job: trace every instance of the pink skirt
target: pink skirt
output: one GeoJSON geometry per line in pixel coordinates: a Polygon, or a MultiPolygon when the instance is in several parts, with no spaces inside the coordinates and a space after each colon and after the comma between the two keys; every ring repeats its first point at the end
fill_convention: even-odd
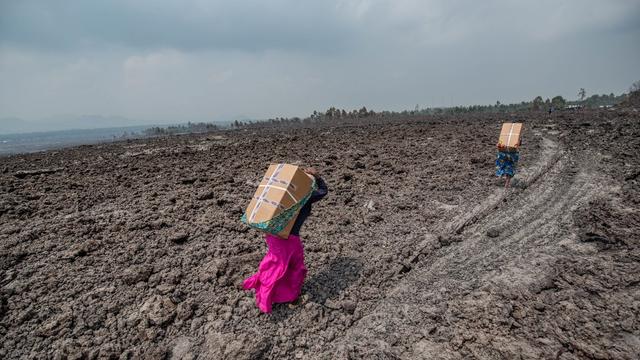
{"type": "Polygon", "coordinates": [[[307,271],[304,262],[304,258],[303,247],[299,236],[290,235],[288,239],[283,239],[273,235],[266,234],[265,239],[268,246],[268,251],[259,266],[258,272],[244,281],[243,286],[244,290],[255,289],[256,303],[258,307],[262,312],[271,313],[273,303],[283,303],[295,301],[299,296],[307,271]]]}

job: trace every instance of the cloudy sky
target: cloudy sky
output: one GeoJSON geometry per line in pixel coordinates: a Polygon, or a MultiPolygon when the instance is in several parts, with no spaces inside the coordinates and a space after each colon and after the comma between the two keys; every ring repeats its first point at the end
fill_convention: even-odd
{"type": "Polygon", "coordinates": [[[239,117],[304,116],[327,107],[399,110],[433,106],[523,101],[541,95],[548,98],[558,94],[573,99],[581,86],[589,93],[622,93],[640,76],[640,0],[540,0],[536,1],[464,0],[250,0],[0,0],[0,118],[43,119],[60,116],[89,114],[127,117],[141,123],[224,120],[239,117]]]}

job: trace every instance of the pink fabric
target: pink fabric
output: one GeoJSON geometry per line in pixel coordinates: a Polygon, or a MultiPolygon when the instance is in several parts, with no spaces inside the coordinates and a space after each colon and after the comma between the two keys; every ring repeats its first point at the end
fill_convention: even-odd
{"type": "Polygon", "coordinates": [[[258,272],[244,281],[243,286],[245,290],[255,289],[256,299],[256,304],[262,312],[270,313],[272,309],[272,303],[278,303],[291,302],[297,299],[300,293],[307,271],[304,262],[303,246],[299,237],[291,234],[288,239],[283,239],[273,235],[266,234],[265,239],[268,246],[268,252],[260,263],[258,272]]]}

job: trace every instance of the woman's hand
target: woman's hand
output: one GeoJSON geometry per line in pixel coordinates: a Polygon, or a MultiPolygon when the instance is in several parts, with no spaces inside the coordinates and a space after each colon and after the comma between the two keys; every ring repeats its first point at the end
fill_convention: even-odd
{"type": "Polygon", "coordinates": [[[304,169],[304,172],[315,177],[317,177],[319,174],[317,170],[313,167],[309,167],[304,169]]]}

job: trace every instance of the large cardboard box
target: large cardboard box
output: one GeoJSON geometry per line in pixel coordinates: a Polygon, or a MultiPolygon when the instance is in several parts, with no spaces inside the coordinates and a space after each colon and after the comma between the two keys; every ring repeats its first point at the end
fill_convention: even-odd
{"type": "Polygon", "coordinates": [[[271,164],[256,191],[245,212],[245,222],[250,226],[260,228],[255,225],[262,224],[275,218],[287,211],[295,210],[293,216],[279,233],[273,234],[283,238],[287,238],[296,220],[299,210],[293,208],[310,195],[311,191],[313,191],[314,181],[311,176],[305,173],[302,169],[297,166],[286,164],[271,164]]]}
{"type": "Polygon", "coordinates": [[[499,150],[506,151],[515,151],[519,148],[521,140],[522,123],[503,123],[499,139],[497,146],[499,150]]]}

